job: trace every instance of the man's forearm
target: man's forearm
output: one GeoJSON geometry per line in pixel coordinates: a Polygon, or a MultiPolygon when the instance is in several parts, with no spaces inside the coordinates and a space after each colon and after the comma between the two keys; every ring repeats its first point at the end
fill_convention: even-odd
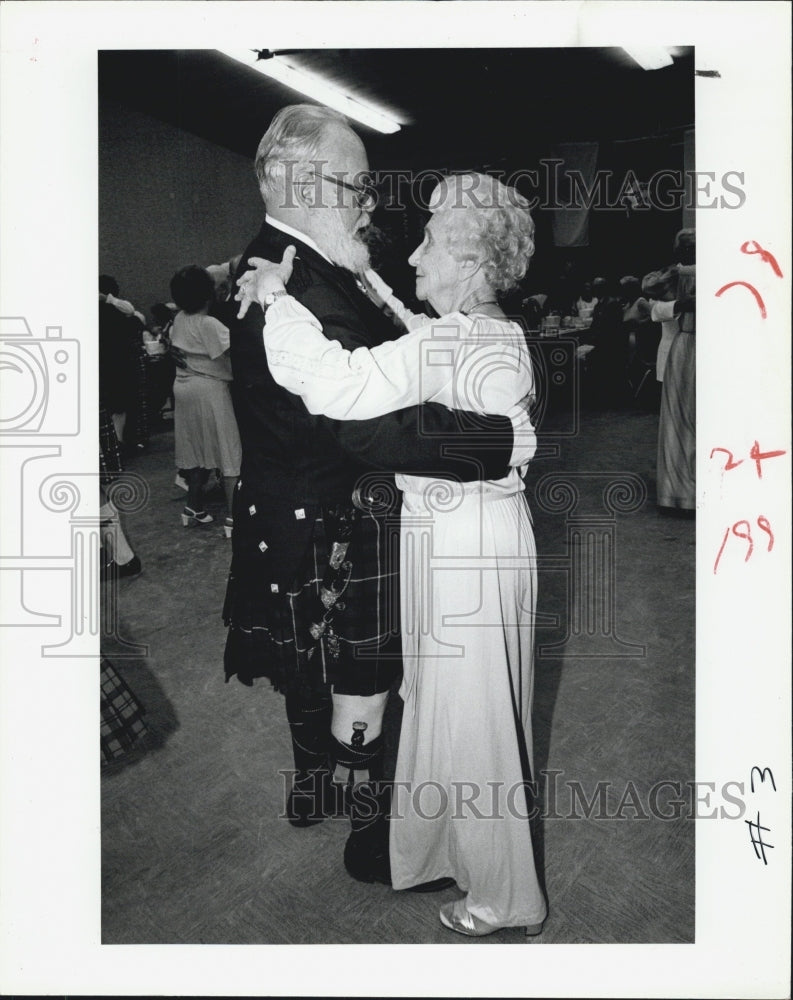
{"type": "Polygon", "coordinates": [[[438,404],[426,404],[420,407],[411,407],[376,419],[361,421],[337,421],[320,418],[344,450],[359,461],[376,468],[395,472],[469,481],[501,478],[507,474],[512,456],[514,440],[513,425],[509,418],[452,411],[438,404]]]}

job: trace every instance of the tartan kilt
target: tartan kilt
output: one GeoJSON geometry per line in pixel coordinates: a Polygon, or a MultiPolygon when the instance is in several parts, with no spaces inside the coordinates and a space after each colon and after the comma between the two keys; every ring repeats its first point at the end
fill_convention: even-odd
{"type": "Polygon", "coordinates": [[[111,762],[132,749],[148,730],[143,718],[145,710],[108,660],[102,657],[101,662],[100,687],[100,743],[102,758],[105,763],[111,762]]]}
{"type": "MultiPolygon", "coordinates": [[[[356,511],[343,566],[330,586],[340,505],[304,509],[310,523],[296,524],[294,511],[263,509],[261,498],[253,505],[243,491],[238,489],[234,507],[233,554],[223,614],[228,631],[224,660],[227,682],[232,675],[249,687],[257,677],[267,677],[276,690],[307,696],[321,690],[366,696],[388,690],[401,674],[402,664],[399,626],[398,523],[364,510],[356,511]],[[329,589],[339,591],[337,602],[330,609],[322,602],[329,589]]],[[[343,505],[346,519],[354,508],[343,505]]]]}

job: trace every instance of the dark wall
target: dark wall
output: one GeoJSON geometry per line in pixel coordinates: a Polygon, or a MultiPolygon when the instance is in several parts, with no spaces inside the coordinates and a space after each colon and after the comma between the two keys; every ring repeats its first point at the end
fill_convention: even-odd
{"type": "Polygon", "coordinates": [[[124,106],[99,99],[99,272],[113,275],[120,284],[121,294],[147,315],[152,303],[170,300],[169,282],[175,271],[186,264],[220,264],[243,250],[260,226],[265,213],[250,160],[209,141],[124,106]]]}

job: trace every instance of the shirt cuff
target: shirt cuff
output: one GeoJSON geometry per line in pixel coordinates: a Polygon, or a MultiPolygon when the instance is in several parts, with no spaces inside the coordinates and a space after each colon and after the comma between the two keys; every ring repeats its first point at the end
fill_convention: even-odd
{"type": "Polygon", "coordinates": [[[321,325],[314,315],[288,293],[275,299],[274,303],[265,309],[265,325],[289,321],[308,322],[317,329],[322,330],[321,325]]]}

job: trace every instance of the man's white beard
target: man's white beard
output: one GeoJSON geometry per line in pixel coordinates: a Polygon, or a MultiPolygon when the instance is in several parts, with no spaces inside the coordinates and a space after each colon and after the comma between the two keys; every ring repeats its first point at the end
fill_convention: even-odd
{"type": "Polygon", "coordinates": [[[317,220],[314,235],[315,242],[333,263],[357,274],[361,273],[370,267],[370,254],[367,245],[355,234],[351,234],[344,226],[340,213],[328,207],[317,220]]]}

